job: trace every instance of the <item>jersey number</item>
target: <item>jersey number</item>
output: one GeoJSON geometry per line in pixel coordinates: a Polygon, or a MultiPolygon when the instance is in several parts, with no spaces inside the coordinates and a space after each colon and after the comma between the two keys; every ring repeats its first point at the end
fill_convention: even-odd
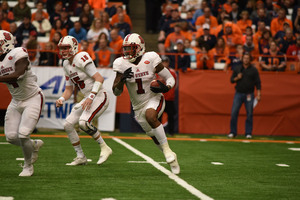
{"type": "Polygon", "coordinates": [[[144,88],[143,90],[142,79],[135,79],[135,81],[137,84],[138,89],[137,90],[137,94],[144,94],[145,92],[144,88]]]}
{"type": "Polygon", "coordinates": [[[84,89],[85,88],[85,84],[83,80],[79,80],[81,79],[77,76],[71,79],[73,83],[77,85],[80,89],[84,89]]]}
{"type": "Polygon", "coordinates": [[[84,62],[89,59],[87,56],[88,55],[85,55],[82,57],[81,58],[83,61],[84,62]]]}

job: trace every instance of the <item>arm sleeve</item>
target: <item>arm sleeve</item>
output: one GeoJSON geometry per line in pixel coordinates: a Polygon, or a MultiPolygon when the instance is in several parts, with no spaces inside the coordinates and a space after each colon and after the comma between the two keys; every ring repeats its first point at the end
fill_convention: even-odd
{"type": "Polygon", "coordinates": [[[175,80],[174,78],[168,69],[164,68],[157,74],[161,77],[165,80],[166,80],[166,85],[172,86],[170,87],[173,88],[175,84],[175,80]]]}

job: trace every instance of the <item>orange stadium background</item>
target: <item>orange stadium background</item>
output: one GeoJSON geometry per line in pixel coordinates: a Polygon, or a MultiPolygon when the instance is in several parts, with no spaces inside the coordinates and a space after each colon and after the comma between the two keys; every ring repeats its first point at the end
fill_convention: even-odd
{"type": "MultiPolygon", "coordinates": [[[[179,72],[179,99],[178,108],[179,114],[178,118],[179,128],[179,133],[208,134],[226,134],[230,132],[229,127],[231,108],[235,90],[234,85],[230,83],[231,72],[215,71],[200,71],[183,72],[179,72]]],[[[300,136],[300,80],[299,75],[292,73],[272,73],[262,72],[260,75],[262,83],[262,99],[257,105],[254,110],[254,118],[253,135],[265,135],[300,136]]],[[[130,113],[130,102],[128,93],[124,92],[117,100],[117,113],[130,113]]],[[[0,102],[0,109],[6,109],[10,101],[11,97],[5,85],[0,83],[0,91],[1,95],[0,102]]],[[[245,109],[242,107],[238,121],[238,130],[239,134],[244,134],[245,114],[245,109]]]]}

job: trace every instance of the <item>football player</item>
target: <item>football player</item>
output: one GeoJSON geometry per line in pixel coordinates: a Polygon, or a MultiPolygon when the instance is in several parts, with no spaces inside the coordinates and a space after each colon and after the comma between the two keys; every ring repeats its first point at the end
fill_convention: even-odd
{"type": "Polygon", "coordinates": [[[145,43],[142,37],[135,33],[127,35],[124,39],[123,44],[123,56],[116,59],[113,64],[113,69],[117,74],[112,88],[114,93],[117,96],[123,92],[124,83],[129,91],[130,98],[135,114],[135,118],[149,137],[151,137],[155,143],[163,153],[167,162],[170,166],[173,173],[178,175],[180,172],[180,168],[178,163],[176,154],[170,149],[163,126],[158,119],[162,115],[165,105],[165,101],[162,93],[168,92],[175,85],[175,80],[167,68],[165,68],[159,55],[154,52],[145,52],[145,43]],[[166,81],[166,85],[159,81],[159,87],[150,87],[150,83],[156,78],[156,73],[166,81]]]}
{"type": "Polygon", "coordinates": [[[0,82],[4,82],[7,86],[11,94],[12,99],[7,109],[5,117],[4,132],[5,132],[6,140],[13,145],[21,146],[24,157],[24,164],[23,169],[19,176],[32,176],[34,172],[33,163],[38,159],[38,152],[44,143],[42,140],[31,140],[30,135],[34,129],[38,121],[45,102],[43,93],[37,83],[37,76],[32,72],[28,54],[26,49],[22,48],[23,47],[14,48],[14,38],[11,33],[0,29],[0,82]]]}
{"type": "Polygon", "coordinates": [[[59,107],[63,106],[64,101],[69,99],[73,93],[74,87],[78,87],[84,95],[84,99],[74,106],[70,114],[66,119],[64,124],[64,128],[68,135],[69,139],[75,150],[77,156],[71,163],[67,163],[67,165],[83,165],[87,164],[87,159],[81,147],[79,137],[75,129],[75,125],[78,123],[81,130],[82,130],[95,139],[100,145],[101,150],[100,157],[97,163],[99,165],[106,161],[112,153],[111,149],[104,141],[98,129],[94,126],[92,124],[93,119],[101,115],[107,108],[109,104],[107,93],[102,86],[104,79],[97,70],[92,59],[88,53],[84,51],[78,52],[78,42],[73,36],[66,36],[61,38],[58,44],[59,52],[63,59],[63,67],[66,79],[66,87],[64,92],[60,98],[56,102],[56,106],[59,107]]]}

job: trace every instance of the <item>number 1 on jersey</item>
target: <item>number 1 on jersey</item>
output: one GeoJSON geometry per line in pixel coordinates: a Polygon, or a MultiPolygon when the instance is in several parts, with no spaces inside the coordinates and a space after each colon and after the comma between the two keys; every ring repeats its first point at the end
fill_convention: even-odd
{"type": "Polygon", "coordinates": [[[143,90],[142,79],[135,79],[135,81],[137,84],[138,89],[137,90],[137,94],[144,94],[145,92],[144,88],[143,90]]]}

